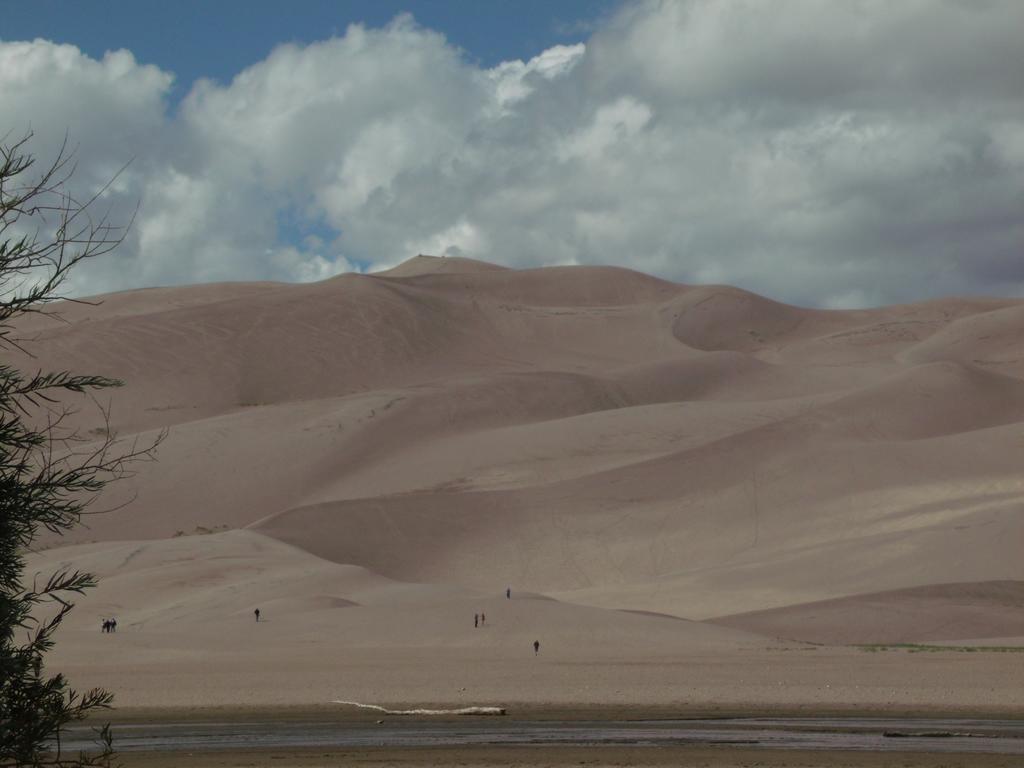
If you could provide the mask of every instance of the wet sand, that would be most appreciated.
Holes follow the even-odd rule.
[[[525,746],[539,746],[751,747],[781,750],[976,753],[1024,755],[1024,723],[1017,720],[870,718],[767,718],[607,721],[532,721],[490,717],[466,717],[459,721],[420,717],[384,717],[371,723],[317,721],[226,723],[170,722],[115,726],[114,732],[120,752],[147,751],[193,752],[243,748],[266,751],[293,748],[351,749],[381,747],[396,749]],[[75,752],[89,748],[93,734],[89,728],[68,728],[63,737],[64,750]]]
[[[670,705],[630,706],[615,704],[586,704],[572,705],[532,703],[510,705],[500,720],[505,721],[555,721],[570,722],[593,721],[648,721],[690,719],[769,718],[930,718],[934,719],[965,718],[1020,721],[1024,729],[1024,708],[1016,706],[959,707],[945,705],[927,706],[822,706],[807,704],[769,706],[674,703]],[[170,723],[204,723],[219,722],[235,724],[262,722],[302,722],[371,723],[383,718],[378,712],[333,704],[314,704],[291,706],[274,706],[118,707],[87,720],[87,724],[112,723],[131,725]],[[429,722],[470,722],[478,718],[453,715],[429,717]],[[443,707],[460,706],[456,703],[407,702],[399,706],[413,707],[428,704]],[[403,719],[397,716],[387,716],[388,720]]]
[[[340,766],[414,768],[430,766],[460,766],[464,768],[547,766],[551,767],[586,766],[597,768],[625,766],[690,766],[697,768],[885,768],[898,765],[902,768],[1020,768],[1020,756],[907,753],[881,753],[834,751],[796,752],[741,748],[677,747],[490,747],[410,749],[385,748],[347,750],[301,749],[191,753],[129,753],[119,756],[125,768],[282,768],[335,768]]]

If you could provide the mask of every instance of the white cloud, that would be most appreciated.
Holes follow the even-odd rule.
[[[475,258],[485,258],[491,247],[480,229],[468,221],[463,219],[447,229],[417,241],[408,241],[402,251],[409,254],[423,254],[466,257]]]
[[[484,73],[490,82],[500,111],[522,100],[535,91],[531,81],[538,76],[546,80],[552,80],[571,71],[581,59],[586,49],[585,44],[581,43],[569,46],[558,45],[548,49],[524,63],[520,60],[506,61]]]
[[[619,263],[681,281],[731,282],[785,300],[830,306],[896,301],[947,293],[1024,293],[1024,98],[1018,80],[1024,69],[1024,5],[1013,2],[970,3],[915,0],[826,4],[677,1],[633,3],[600,24],[589,40],[488,69],[475,67],[442,37],[403,15],[381,30],[352,26],[344,35],[307,46],[283,45],[224,85],[204,80],[169,114],[166,99],[172,76],[119,51],[96,62],[74,48],[41,41],[0,44],[0,131],[37,130],[36,151],[44,158],[67,129],[79,146],[79,183],[92,190],[129,159],[136,158],[103,202],[128,216],[136,199],[141,205],[133,232],[119,251],[78,276],[79,291],[218,279],[319,279],[357,264],[391,264],[418,252],[459,253],[515,266],[563,263]]]
[[[573,135],[559,147],[556,154],[563,161],[577,157],[590,162],[602,162],[607,152],[619,144],[631,144],[652,118],[651,108],[627,96],[598,108],[591,123]]]

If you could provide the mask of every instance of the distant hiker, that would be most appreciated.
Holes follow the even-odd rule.
[[[110,624],[109,620],[105,619],[104,619],[102,623],[102,632],[104,633],[108,633],[110,629]]]
[[[539,641],[535,640],[533,644],[535,655],[539,655],[539,649],[540,645]]]
[[[474,626],[476,629],[479,625],[479,614],[474,614]]]
[[[484,625],[486,620],[485,614],[481,613],[480,616],[480,621],[481,625]]]
[[[111,617],[110,622],[109,621],[110,627],[110,632],[116,632],[117,623],[116,618]]]
[[[256,622],[260,622],[260,609],[256,608],[254,611],[255,618]]]
[[[506,589],[506,598],[509,599],[511,598],[511,592],[510,587]]]

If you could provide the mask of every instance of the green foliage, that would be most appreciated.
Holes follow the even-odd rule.
[[[150,456],[154,446],[121,445],[107,428],[100,438],[83,436],[67,426],[70,397],[121,385],[114,379],[65,372],[23,373],[32,363],[24,340],[16,337],[18,320],[34,313],[48,312],[48,305],[62,298],[61,288],[72,266],[110,251],[122,240],[123,232],[89,215],[100,193],[81,203],[66,192],[66,184],[73,170],[65,144],[52,164],[30,181],[34,158],[25,150],[31,135],[11,144],[0,144],[0,351],[5,359],[0,364],[0,766],[68,766],[109,765],[113,753],[109,727],[97,732],[98,751],[67,757],[60,752],[60,735],[65,726],[111,704],[112,695],[100,688],[78,693],[63,676],[44,669],[43,657],[54,645],[53,635],[74,605],[72,598],[96,584],[93,575],[67,569],[26,584],[25,556],[42,529],[60,534],[76,526],[105,484],[125,475],[132,461]],[[24,365],[12,364],[16,355]]]

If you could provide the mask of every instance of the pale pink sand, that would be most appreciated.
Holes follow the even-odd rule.
[[[280,703],[353,695],[392,700],[462,700],[461,688],[502,700],[661,702],[680,700],[1020,704],[1020,658],[1013,654],[869,654],[856,650],[779,651],[772,635],[841,644],[886,638],[1012,645],[1022,634],[1019,605],[999,606],[997,589],[1018,590],[1024,579],[1021,450],[1024,407],[1024,303],[1015,300],[953,299],[859,311],[828,312],[788,306],[727,286],[683,286],[614,267],[570,267],[512,271],[469,260],[420,257],[380,275],[347,275],[312,285],[228,284],[128,292],[61,308],[66,322],[34,318],[21,329],[36,356],[25,367],[109,374],[129,383],[109,397],[114,429],[131,440],[170,429],[157,461],[111,490],[99,506],[137,499],[61,539],[43,538],[40,570],[62,561],[106,575],[102,588],[82,601],[54,657],[84,682],[110,682],[130,704],[268,698]],[[967,598],[925,599],[914,589],[963,584]],[[95,408],[75,417],[83,432],[99,437],[104,424]],[[120,618],[117,638],[100,636],[99,620],[109,612]],[[506,586],[560,601],[501,599]],[[473,633],[472,613],[488,611],[489,629]],[[532,659],[532,636],[542,634],[543,658]],[[690,621],[728,617],[729,629]],[[259,605],[269,621],[257,628],[250,619]],[[616,608],[667,614],[672,618],[623,613]]]
[[[329,563],[252,532],[238,531],[153,542],[121,542],[52,550],[32,562],[44,571],[70,561],[101,573],[101,586],[80,602],[48,663],[66,672],[77,687],[102,685],[116,692],[118,706],[147,708],[325,706],[337,700],[382,704],[492,705],[526,709],[537,705],[749,709],[777,707],[1024,711],[1024,655],[1013,653],[951,651],[938,653],[878,652],[786,642],[708,624],[655,615],[591,608],[518,593],[512,599],[451,586],[405,584],[384,579],[360,568]],[[100,621],[113,615],[119,621],[116,634],[101,634]],[[483,613],[487,621],[474,629],[473,614]],[[255,623],[253,608],[261,607],[261,622]],[[540,640],[540,654],[533,654],[532,641]]]

